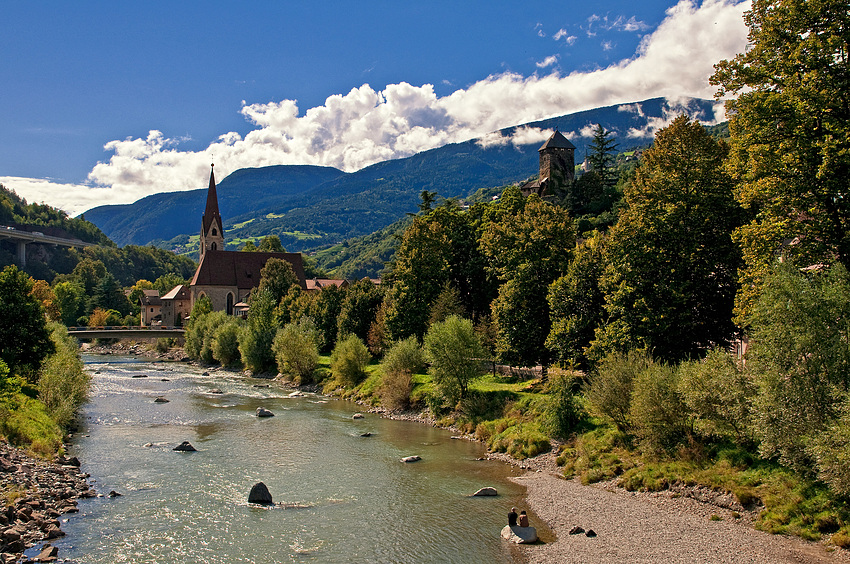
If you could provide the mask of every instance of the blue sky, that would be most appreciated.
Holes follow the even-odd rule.
[[[749,4],[730,0],[620,2],[491,1],[255,2],[5,2],[0,30],[0,124],[0,182],[31,201],[45,202],[75,213],[103,203],[126,203],[155,192],[203,188],[210,161],[215,159],[218,178],[241,167],[277,164],[321,164],[351,171],[381,161],[476,137],[504,127],[599,106],[663,96],[713,96],[707,81],[713,64],[746,48],[746,30],[740,17]],[[543,136],[547,132],[525,132],[528,137]]]

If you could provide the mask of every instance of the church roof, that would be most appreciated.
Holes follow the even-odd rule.
[[[540,147],[539,151],[551,148],[560,148],[573,149],[577,148],[562,134],[556,130],[544,144]]]
[[[163,300],[171,300],[180,299],[185,300],[189,299],[188,288],[184,285],[181,284],[176,286],[161,298]]]
[[[306,288],[305,276],[301,253],[251,252],[208,250],[203,256],[190,286],[225,286],[248,290],[258,286],[261,278],[260,272],[270,258],[276,258],[288,261],[292,266],[294,272],[302,288]]]
[[[220,230],[222,226],[222,222],[218,206],[216,185],[213,168],[214,165],[211,165],[211,169],[206,205],[202,220],[203,234],[208,233],[213,221],[217,221]]]

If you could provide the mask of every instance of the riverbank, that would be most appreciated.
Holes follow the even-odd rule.
[[[87,482],[88,475],[80,472],[79,461],[61,457],[54,462],[50,462],[30,456],[24,451],[0,441],[0,486],[3,498],[3,507],[0,511],[0,560],[3,564],[34,561],[50,562],[56,559],[55,551],[48,546],[39,550],[35,560],[31,560],[23,554],[29,549],[65,535],[61,528],[60,516],[77,512],[77,500],[82,497],[92,497],[96,495]]]

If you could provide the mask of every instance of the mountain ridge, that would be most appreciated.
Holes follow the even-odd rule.
[[[382,229],[416,208],[423,189],[438,193],[444,197],[465,197],[479,189],[516,183],[536,174],[538,165],[539,132],[531,142],[514,144],[512,140],[539,130],[557,129],[569,135],[576,148],[576,161],[582,162],[590,137],[582,134],[598,123],[615,133],[621,150],[647,143],[652,137],[636,135],[681,110],[698,119],[706,120],[713,115],[716,102],[693,98],[681,106],[662,97],[638,102],[608,106],[509,127],[484,137],[446,145],[403,158],[380,162],[348,174],[335,168],[310,165],[281,165],[236,170],[218,183],[219,205],[230,245],[271,234],[278,235],[286,248],[295,251],[326,246]],[[184,192],[169,192],[152,195],[131,204],[100,206],[85,212],[85,216],[118,244],[148,244],[179,249],[181,243],[190,245],[199,228],[190,218],[201,219],[206,188]]]

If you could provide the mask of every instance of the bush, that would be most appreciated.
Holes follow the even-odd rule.
[[[520,460],[534,457],[551,450],[551,445],[547,437],[534,424],[524,424],[520,423],[509,427],[491,437],[489,444],[490,449],[497,452],[505,452],[514,458]]]
[[[665,450],[669,451],[682,442],[684,438],[690,434],[690,422],[685,405],[678,393],[677,373],[674,367],[664,364],[652,364],[637,375],[635,379],[630,412],[630,418],[634,432],[650,450]]]
[[[826,431],[817,435],[809,449],[815,461],[818,478],[824,482],[836,493],[842,496],[850,496],[850,441],[850,396],[843,405],[841,414]]]
[[[644,352],[634,350],[627,353],[611,353],[600,361],[595,372],[591,375],[586,393],[586,397],[593,412],[600,416],[611,420],[621,432],[628,433],[631,428],[631,404],[632,394],[635,377],[653,363],[652,359]]]
[[[38,386],[38,397],[45,405],[47,412],[58,425],[65,429],[69,428],[75,417],[78,409],[86,400],[88,396],[90,377],[83,369],[83,364],[77,352],[76,342],[69,336],[65,327],[57,323],[50,323],[51,339],[56,351],[47,357],[41,369]]]
[[[425,363],[424,353],[415,336],[411,336],[406,339],[398,341],[392,345],[385,355],[381,364],[383,373],[396,372],[406,372],[413,374],[420,372],[423,368]]]
[[[544,420],[548,431],[554,436],[565,439],[575,433],[580,423],[586,415],[582,406],[575,393],[579,380],[574,373],[556,370],[550,372],[546,391],[549,395],[544,415]]]
[[[298,386],[312,381],[313,372],[317,368],[319,360],[319,350],[318,345],[319,335],[314,322],[308,316],[295,323],[289,323],[277,332],[272,346],[276,359],[279,372],[290,376]]]
[[[470,381],[481,374],[480,366],[483,350],[470,320],[452,315],[446,321],[433,324],[424,338],[426,357],[431,363],[430,374],[438,390],[450,404],[454,405],[466,395]]]
[[[365,369],[372,358],[362,340],[355,335],[350,335],[338,342],[331,354],[331,369],[333,377],[339,385],[346,387],[354,387],[366,377]]]
[[[382,404],[386,408],[390,410],[402,410],[407,408],[410,403],[410,395],[413,389],[413,380],[411,372],[406,369],[396,370],[384,371],[379,392]]]
[[[696,417],[696,425],[704,435],[735,438],[740,444],[748,439],[750,421],[750,405],[756,390],[734,358],[723,350],[715,349],[702,361],[683,362],[678,368],[679,376],[678,390],[690,413]]]
[[[223,366],[234,366],[239,364],[241,360],[238,339],[241,323],[239,319],[232,317],[228,317],[225,322],[220,325],[215,329],[211,340],[210,347],[212,353],[212,357]]]

